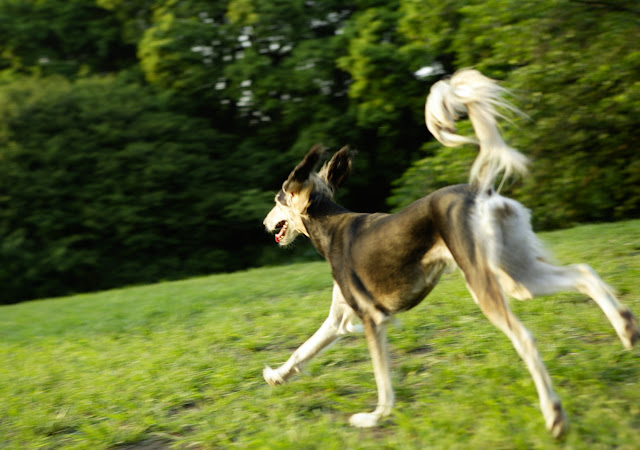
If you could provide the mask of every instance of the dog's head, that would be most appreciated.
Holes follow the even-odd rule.
[[[330,161],[323,166],[319,172],[315,170],[325,153],[325,149],[321,145],[316,145],[311,149],[300,163],[292,171],[275,198],[275,205],[265,218],[264,225],[269,232],[276,232],[275,239],[278,244],[282,246],[289,245],[300,233],[308,235],[303,219],[308,218],[307,210],[313,198],[319,195],[332,198],[335,190],[346,180],[350,171],[352,158],[354,153],[346,146],[336,152]]]

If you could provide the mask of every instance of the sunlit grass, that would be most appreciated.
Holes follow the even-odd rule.
[[[104,448],[126,446],[211,448],[215,447],[262,448],[637,448],[640,437],[640,349],[625,352],[598,306],[580,294],[562,294],[528,302],[512,302],[512,307],[534,335],[570,418],[571,428],[565,439],[555,443],[545,430],[532,380],[506,337],[488,323],[470,298],[459,274],[449,275],[419,307],[399,317],[400,323],[390,329],[394,384],[399,402],[390,420],[376,430],[357,430],[346,425],[349,415],[375,407],[375,384],[365,342],[360,334],[346,338],[312,362],[305,373],[283,387],[271,388],[261,378],[264,364],[277,365],[317,329],[326,316],[330,302],[331,282],[329,266],[323,262],[292,265],[0,307],[0,448]],[[542,234],[561,262],[588,262],[618,291],[620,299],[640,316],[640,220]]]

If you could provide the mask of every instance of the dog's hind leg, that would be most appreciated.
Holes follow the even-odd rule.
[[[378,393],[378,403],[376,409],[370,413],[361,413],[351,416],[350,421],[351,425],[357,427],[372,427],[377,425],[381,419],[389,415],[394,404],[394,394],[391,382],[390,366],[386,330],[386,323],[377,324],[370,318],[363,319],[365,334],[372,360]]]
[[[538,392],[540,404],[547,428],[555,437],[559,437],[568,427],[568,422],[560,401],[553,389],[551,381],[545,366],[542,361],[532,335],[509,308],[507,304],[495,277],[487,269],[481,270],[473,270],[468,267],[464,272],[467,281],[467,285],[475,300],[489,320],[509,337],[516,350],[525,363],[532,377]]]
[[[529,213],[517,202],[497,196],[493,196],[481,202],[481,215],[489,225],[482,228],[483,238],[489,253],[494,273],[498,278],[501,286],[507,294],[521,300],[564,291],[578,291],[591,297],[601,308],[615,329],[625,348],[630,349],[639,338],[638,322],[629,309],[618,301],[610,288],[606,285],[592,268],[585,264],[569,266],[557,266],[549,262],[549,258],[531,228],[529,221]]]
[[[640,338],[640,334],[637,320],[629,309],[618,301],[611,289],[588,264],[581,264],[563,267],[554,265],[538,260],[528,273],[526,279],[522,282],[534,297],[551,294],[563,291],[578,291],[592,298],[604,312],[616,331],[625,348],[630,349]]]
[[[292,375],[301,371],[306,364],[315,356],[339,338],[353,331],[355,327],[353,322],[356,318],[355,312],[346,302],[337,284],[334,284],[332,304],[329,315],[321,327],[303,344],[293,353],[286,363],[275,370],[267,366],[263,372],[264,379],[273,386],[285,383]]]

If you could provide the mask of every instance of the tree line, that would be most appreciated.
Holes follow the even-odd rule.
[[[533,209],[534,226],[539,229],[563,227],[580,222],[624,219],[640,216],[640,162],[636,157],[640,130],[640,11],[635,1],[547,0],[526,3],[514,0],[359,0],[220,0],[1,0],[0,9],[0,303],[239,269],[306,257],[310,249],[303,244],[279,256],[260,224],[284,178],[300,157],[316,142],[336,149],[347,143],[359,151],[351,181],[339,195],[344,205],[358,211],[395,210],[441,185],[465,181],[476,148],[446,149],[435,143],[423,124],[424,99],[434,81],[462,67],[474,67],[499,80],[513,93],[512,102],[527,115],[511,117],[504,130],[509,142],[533,159],[530,176],[506,186],[506,191]]]

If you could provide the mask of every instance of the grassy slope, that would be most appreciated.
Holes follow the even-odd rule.
[[[640,439],[640,348],[626,353],[599,308],[580,294],[563,294],[523,303],[513,302],[512,307],[534,334],[573,425],[565,439],[556,444],[545,432],[532,380],[505,336],[488,324],[467,293],[459,274],[448,275],[422,305],[400,317],[401,324],[390,329],[394,382],[399,403],[391,419],[378,430],[356,430],[345,424],[350,414],[375,407],[375,385],[363,336],[348,337],[312,362],[306,374],[283,386],[271,389],[260,377],[263,365],[280,363],[324,321],[330,303],[331,283],[327,263],[307,263],[16,305],[0,307],[0,448],[76,448],[128,446],[154,448],[167,446],[268,448],[636,448]],[[547,233],[542,236],[561,262],[588,262],[619,291],[620,299],[640,315],[640,220]]]

